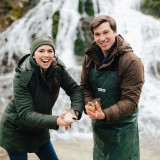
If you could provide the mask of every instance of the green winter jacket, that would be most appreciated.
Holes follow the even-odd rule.
[[[50,137],[49,133],[49,129],[59,130],[56,123],[58,116],[52,115],[52,109],[57,99],[59,93],[60,87],[63,89],[70,98],[71,102],[71,107],[80,113],[78,119],[80,119],[82,114],[84,104],[82,91],[75,81],[74,81],[64,68],[63,63],[59,60],[52,64],[46,73],[44,74],[41,69],[36,63],[30,55],[26,55],[19,61],[17,66],[15,70],[16,72],[13,83],[13,97],[9,103],[6,107],[0,123],[0,146],[11,152],[23,153],[28,152],[36,152],[38,148],[49,141]]]

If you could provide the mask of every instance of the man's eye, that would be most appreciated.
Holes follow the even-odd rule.
[[[99,34],[95,34],[96,37],[100,35]]]

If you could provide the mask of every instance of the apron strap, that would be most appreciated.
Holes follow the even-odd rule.
[[[117,73],[118,69],[119,61],[120,55],[116,56],[115,57],[113,63],[111,63],[110,67],[109,65],[106,71],[116,71]],[[90,68],[88,69],[96,69],[97,71],[97,67],[94,61],[92,59],[91,61]]]

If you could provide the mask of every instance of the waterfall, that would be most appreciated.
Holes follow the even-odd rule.
[[[140,6],[140,0],[92,0],[94,12],[95,15],[106,14],[114,17],[117,22],[118,32],[120,34],[130,43],[134,51],[141,59],[145,68],[145,83],[143,87],[142,94],[139,105],[139,121],[140,135],[155,138],[160,138],[160,131],[156,130],[160,127],[160,106],[160,92],[158,88],[160,85],[160,54],[158,53],[160,50],[160,21],[150,16],[142,14],[139,10]],[[81,65],[78,64],[74,55],[74,42],[76,38],[77,29],[80,18],[88,15],[81,15],[78,11],[78,0],[41,0],[39,4],[34,8],[32,9],[20,19],[15,22],[5,31],[0,34],[0,64],[2,64],[3,58],[6,53],[8,53],[8,64],[15,65],[16,62],[13,58],[14,53],[19,56],[29,53],[31,40],[34,35],[46,34],[50,36],[52,35],[52,15],[58,10],[60,13],[60,17],[57,36],[55,43],[56,43],[56,52],[60,58],[66,65],[69,72],[79,84],[80,77]],[[76,136],[87,137],[91,137],[91,127],[89,118],[84,113],[81,120],[73,124],[71,129],[67,131],[61,129],[58,131],[51,131],[54,138],[66,138]],[[12,93],[11,84],[14,72],[5,75],[1,73],[0,80],[0,94],[0,104],[4,108],[6,104],[8,96],[7,93]],[[65,94],[62,90],[53,110],[53,114],[59,114],[63,111],[65,106],[70,106],[70,99]],[[2,66],[1,71],[4,70]]]

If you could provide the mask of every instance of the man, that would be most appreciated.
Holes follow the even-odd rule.
[[[94,38],[94,43],[86,50],[85,55],[82,66],[81,80],[80,84],[84,94],[85,98],[85,110],[88,115],[92,120],[93,135],[94,141],[93,160],[139,160],[139,147],[138,124],[137,120],[138,112],[138,104],[141,92],[142,87],[144,83],[144,68],[140,58],[137,57],[128,43],[124,39],[122,36],[117,34],[117,29],[115,20],[111,17],[103,15],[94,18],[90,24],[90,28]],[[91,110],[92,100],[96,98],[100,99],[100,103],[96,102],[95,105],[95,111]]]

